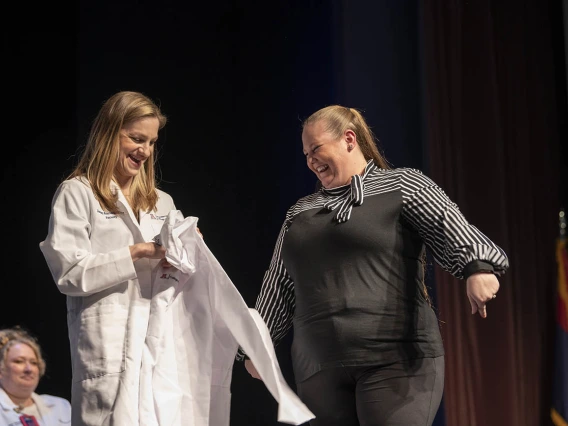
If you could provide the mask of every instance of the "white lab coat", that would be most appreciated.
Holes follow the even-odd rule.
[[[68,322],[72,367],[72,414],[74,426],[139,425],[139,390],[140,368],[149,319],[153,277],[158,260],[143,259],[133,262],[129,250],[130,245],[149,241],[160,232],[166,216],[175,206],[171,197],[160,190],[156,212],[140,212],[140,224],[136,219],[127,201],[115,185],[119,195],[118,206],[122,213],[116,215],[103,211],[86,180],[72,179],[62,183],[54,195],[47,238],[39,244],[59,291],[67,295]]]
[[[254,363],[266,386],[278,403],[278,418],[279,422],[300,425],[315,417],[289,387],[281,373],[267,327],[257,311],[248,307],[240,294],[196,230],[198,219],[192,216],[184,219],[180,211],[171,211],[159,236],[166,249],[166,259],[176,268],[159,268],[154,287],[148,336],[142,364],[142,371],[141,406],[145,409],[144,424],[150,426],[229,426],[232,368],[240,344]]]
[[[41,417],[37,419],[39,426],[67,426],[71,425],[71,405],[66,399],[59,397],[46,394],[39,395],[34,392],[32,398]],[[18,406],[12,402],[4,390],[0,387],[0,426],[23,426],[19,418],[21,415],[14,410]]]
[[[140,225],[119,190],[119,206],[123,213],[115,215],[102,210],[87,182],[74,179],[61,184],[53,199],[48,235],[40,245],[54,279],[62,293],[67,294],[68,322],[73,372],[71,404],[74,426],[136,425],[151,426],[228,426],[232,367],[237,348],[240,343],[256,365],[267,387],[279,403],[279,420],[293,424],[302,423],[314,417],[287,386],[281,375],[266,326],[255,311],[250,311],[201,238],[196,239],[192,219],[184,220],[168,194],[160,191],[157,211],[152,213],[140,212]],[[177,268],[160,268],[157,260],[141,259],[133,264],[128,247],[133,244],[150,241],[159,233],[167,249],[168,258]]]

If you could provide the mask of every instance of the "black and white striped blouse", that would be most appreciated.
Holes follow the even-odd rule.
[[[419,170],[409,168],[381,169],[370,160],[363,174],[354,176],[350,184],[332,189],[322,188],[317,192],[302,198],[288,210],[276,243],[272,259],[264,277],[260,293],[255,306],[269,328],[273,341],[276,346],[291,328],[296,306],[294,282],[282,259],[282,247],[290,227],[298,216],[312,210],[328,212],[333,218],[328,226],[341,226],[353,217],[353,212],[363,208],[364,202],[371,203],[371,197],[395,193],[400,195],[390,199],[396,200],[400,213],[398,220],[403,221],[416,233],[440,266],[459,280],[481,270],[489,270],[500,276],[508,267],[508,259],[504,251],[495,244],[478,229],[467,221],[459,209],[436,184]],[[240,349],[236,359],[243,360],[244,354]],[[395,224],[385,224],[381,226],[399,226]]]

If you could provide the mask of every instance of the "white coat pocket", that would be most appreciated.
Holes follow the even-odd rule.
[[[73,376],[75,382],[110,374],[123,372],[125,368],[125,359],[126,333],[128,314],[128,310],[121,306],[113,305],[97,305],[83,311],[74,322],[70,324],[70,342],[77,342],[77,346],[72,344],[71,349],[73,364]]]

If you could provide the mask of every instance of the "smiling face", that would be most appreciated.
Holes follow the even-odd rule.
[[[39,382],[40,376],[40,364],[34,350],[28,345],[24,343],[14,343],[8,350],[0,367],[0,386],[9,394],[21,398],[28,398],[36,388]]]
[[[132,178],[138,174],[146,161],[151,158],[153,153],[155,144],[158,138],[159,124],[158,118],[154,117],[145,117],[127,124],[120,130],[120,150],[119,161],[116,166],[114,175],[121,188],[127,188],[131,182]]]
[[[326,130],[325,121],[319,120],[304,127],[302,135],[303,151],[306,158],[308,167],[313,171],[326,189],[338,187],[350,183],[352,176],[361,172],[365,167],[366,163],[360,151],[357,146],[355,134],[352,130],[346,130],[339,138],[335,138],[330,132]]]

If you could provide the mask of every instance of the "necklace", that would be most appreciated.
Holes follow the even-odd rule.
[[[17,413],[20,413],[28,406],[34,405],[34,401],[32,400],[31,399],[31,403],[27,405],[26,404],[27,401],[22,402],[24,403],[16,404],[16,407],[14,407],[14,411]]]

